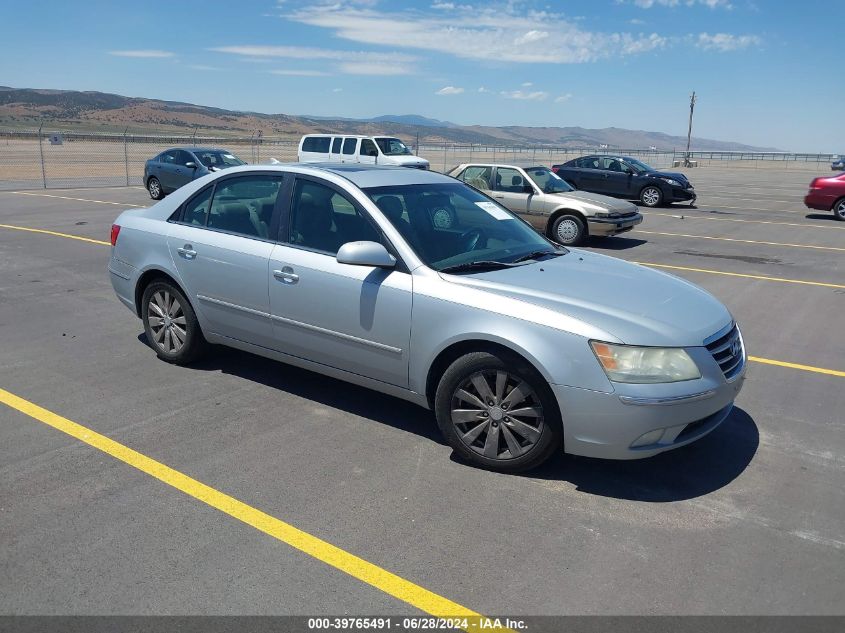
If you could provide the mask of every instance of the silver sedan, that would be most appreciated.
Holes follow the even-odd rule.
[[[109,274],[118,297],[143,323],[146,339],[162,360],[180,364],[192,362],[212,343],[234,347],[400,397],[433,410],[439,428],[458,454],[481,466],[510,472],[534,467],[561,449],[574,454],[620,459],[646,457],[693,442],[726,420],[744,378],[746,357],[740,333],[728,310],[710,294],[678,278],[599,254],[559,247],[541,236],[510,211],[470,186],[434,172],[387,167],[278,165],[237,167],[193,181],[153,207],[123,212],[113,226]]]

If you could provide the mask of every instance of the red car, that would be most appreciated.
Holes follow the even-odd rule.
[[[837,176],[815,178],[810,184],[810,188],[804,200],[805,204],[808,208],[833,212],[837,220],[845,221],[845,173]]]

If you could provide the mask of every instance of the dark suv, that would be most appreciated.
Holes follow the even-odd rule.
[[[660,171],[632,157],[605,155],[591,155],[572,160],[562,164],[553,166],[553,171],[578,189],[633,200],[638,200],[647,207],[654,207],[675,202],[688,202],[692,205],[696,199],[694,188],[684,174],[675,172],[666,172]]]

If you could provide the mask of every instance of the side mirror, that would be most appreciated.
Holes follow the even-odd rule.
[[[197,166],[195,162],[191,161],[190,161],[186,163],[185,164],[184,166],[191,169],[196,169]]]
[[[384,268],[393,268],[396,264],[396,260],[387,250],[382,244],[370,241],[359,241],[342,244],[336,256],[336,261],[343,264]]]
[[[378,151],[376,150],[369,150],[368,152],[368,156],[373,157],[377,157],[378,155]]]
[[[523,183],[523,193],[532,194],[535,192],[534,187],[530,184],[525,183],[524,185]]]

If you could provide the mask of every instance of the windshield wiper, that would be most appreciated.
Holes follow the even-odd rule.
[[[515,259],[512,263],[516,263],[523,262],[533,259],[537,259],[544,256],[555,256],[555,257],[564,255],[566,253],[552,250],[538,250],[526,254]]]
[[[438,271],[442,273],[450,273],[477,270],[494,270],[500,268],[505,268],[517,266],[520,264],[489,260],[479,260],[445,267]]]

